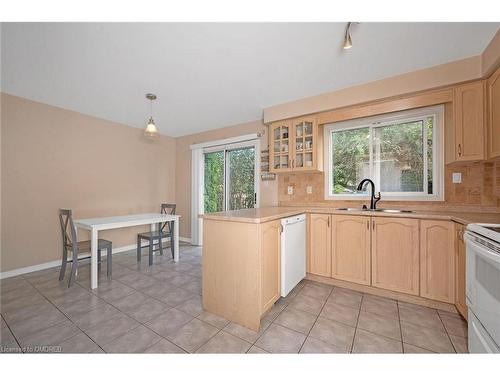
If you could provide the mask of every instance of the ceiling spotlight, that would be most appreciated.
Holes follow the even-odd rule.
[[[352,48],[351,29],[353,22],[348,22],[346,28],[345,32],[345,36],[344,40],[343,49],[348,49]]]

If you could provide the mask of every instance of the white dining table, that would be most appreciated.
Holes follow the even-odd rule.
[[[92,218],[86,219],[78,219],[74,220],[74,224],[78,228],[90,231],[91,236],[91,289],[98,288],[98,272],[97,253],[98,235],[99,231],[128,227],[134,226],[151,225],[151,231],[155,231],[155,225],[159,223],[169,222],[173,223],[174,262],[179,262],[179,221],[180,215],[170,215],[155,213],[146,213],[142,214],[137,214],[120,216]]]

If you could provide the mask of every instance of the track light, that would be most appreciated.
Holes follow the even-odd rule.
[[[343,49],[348,49],[352,48],[352,44],[351,33],[352,22],[348,22],[346,28],[345,32],[345,36],[344,40]]]

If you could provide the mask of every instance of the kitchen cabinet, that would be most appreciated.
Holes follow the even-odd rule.
[[[274,303],[279,299],[280,295],[280,244],[281,224],[279,220],[277,220],[262,224],[260,229],[261,235],[261,248],[260,246],[261,255],[261,312],[264,312],[271,308]]]
[[[371,256],[370,252],[371,242],[370,230],[371,222],[371,218],[364,216],[338,215],[332,215],[332,277],[337,279],[366,285],[370,285],[371,281]]]
[[[486,88],[484,80],[470,83],[458,86],[454,88],[453,102],[454,112],[453,110],[454,148],[454,161],[475,161],[485,159],[485,144],[486,96],[485,94]]]
[[[293,147],[293,137],[291,134],[291,123],[288,121],[279,121],[281,122],[274,123],[270,125],[269,141],[270,163],[270,172],[275,173],[278,171],[282,172],[291,171],[293,167],[291,163],[293,155],[292,149]]]
[[[203,218],[203,269],[202,286],[203,308],[207,311],[225,318],[255,331],[259,331],[261,318],[280,296],[280,233],[281,223],[279,219],[263,223],[238,222]]]
[[[455,230],[453,223],[448,221],[428,220],[421,220],[420,225],[420,296],[431,299],[449,303],[455,303]]]
[[[372,221],[372,286],[415,295],[419,295],[419,220],[402,218],[396,218],[374,217]]]
[[[456,271],[455,276],[455,305],[457,309],[464,318],[467,319],[466,292],[466,282],[465,278],[466,274],[466,253],[464,237],[464,226],[460,224],[456,224],[455,229],[456,240],[455,245],[455,267]]]
[[[308,245],[308,263],[309,273],[327,277],[331,277],[331,253],[331,215],[325,214],[310,214]]]
[[[488,108],[488,153],[490,158],[500,157],[500,68],[498,68],[494,74],[488,79],[487,84]]]
[[[270,151],[270,172],[277,173],[283,172],[318,171],[322,170],[323,166],[322,135],[319,130],[315,117],[303,117],[295,119],[277,122],[270,125],[269,149]]]

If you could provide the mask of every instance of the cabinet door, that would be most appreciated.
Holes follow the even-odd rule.
[[[419,295],[419,223],[417,219],[389,218],[376,217],[372,219],[372,285],[378,287],[391,290],[415,295]]]
[[[420,227],[420,295],[426,298],[451,303],[455,303],[455,234],[453,222],[430,220],[421,220]]]
[[[332,215],[332,277],[342,280],[367,285],[371,283],[370,234],[371,219],[369,217],[345,215]]]
[[[308,244],[309,260],[309,272],[320,276],[331,277],[331,236],[330,215],[324,214],[310,214],[310,227]]]
[[[455,250],[456,248],[455,267],[455,304],[458,310],[465,319],[467,319],[466,292],[466,285],[465,281],[466,269],[466,255],[464,237],[464,225],[456,225],[455,232],[456,230],[456,243]]]
[[[261,229],[261,311],[262,313],[268,310],[280,297],[280,240],[281,224],[279,220],[262,224]]]
[[[319,135],[317,123],[314,117],[307,117],[292,120],[292,126],[293,142],[294,146],[292,156],[292,167],[294,171],[303,171],[318,170],[319,162],[318,163],[319,151]]]
[[[492,158],[500,156],[500,67],[488,80],[488,121],[489,157]]]
[[[479,81],[457,87],[454,91],[454,114],[455,136],[455,160],[460,161],[483,160],[485,156],[485,152],[484,148],[485,140],[484,136],[485,130],[485,97],[484,93],[485,89],[484,81]]]
[[[291,134],[292,130],[291,124],[288,122],[278,122],[270,125],[269,144],[269,153],[270,157],[269,164],[270,172],[276,173],[290,171],[292,170],[291,164],[292,158],[291,154],[293,147],[293,138]]]

